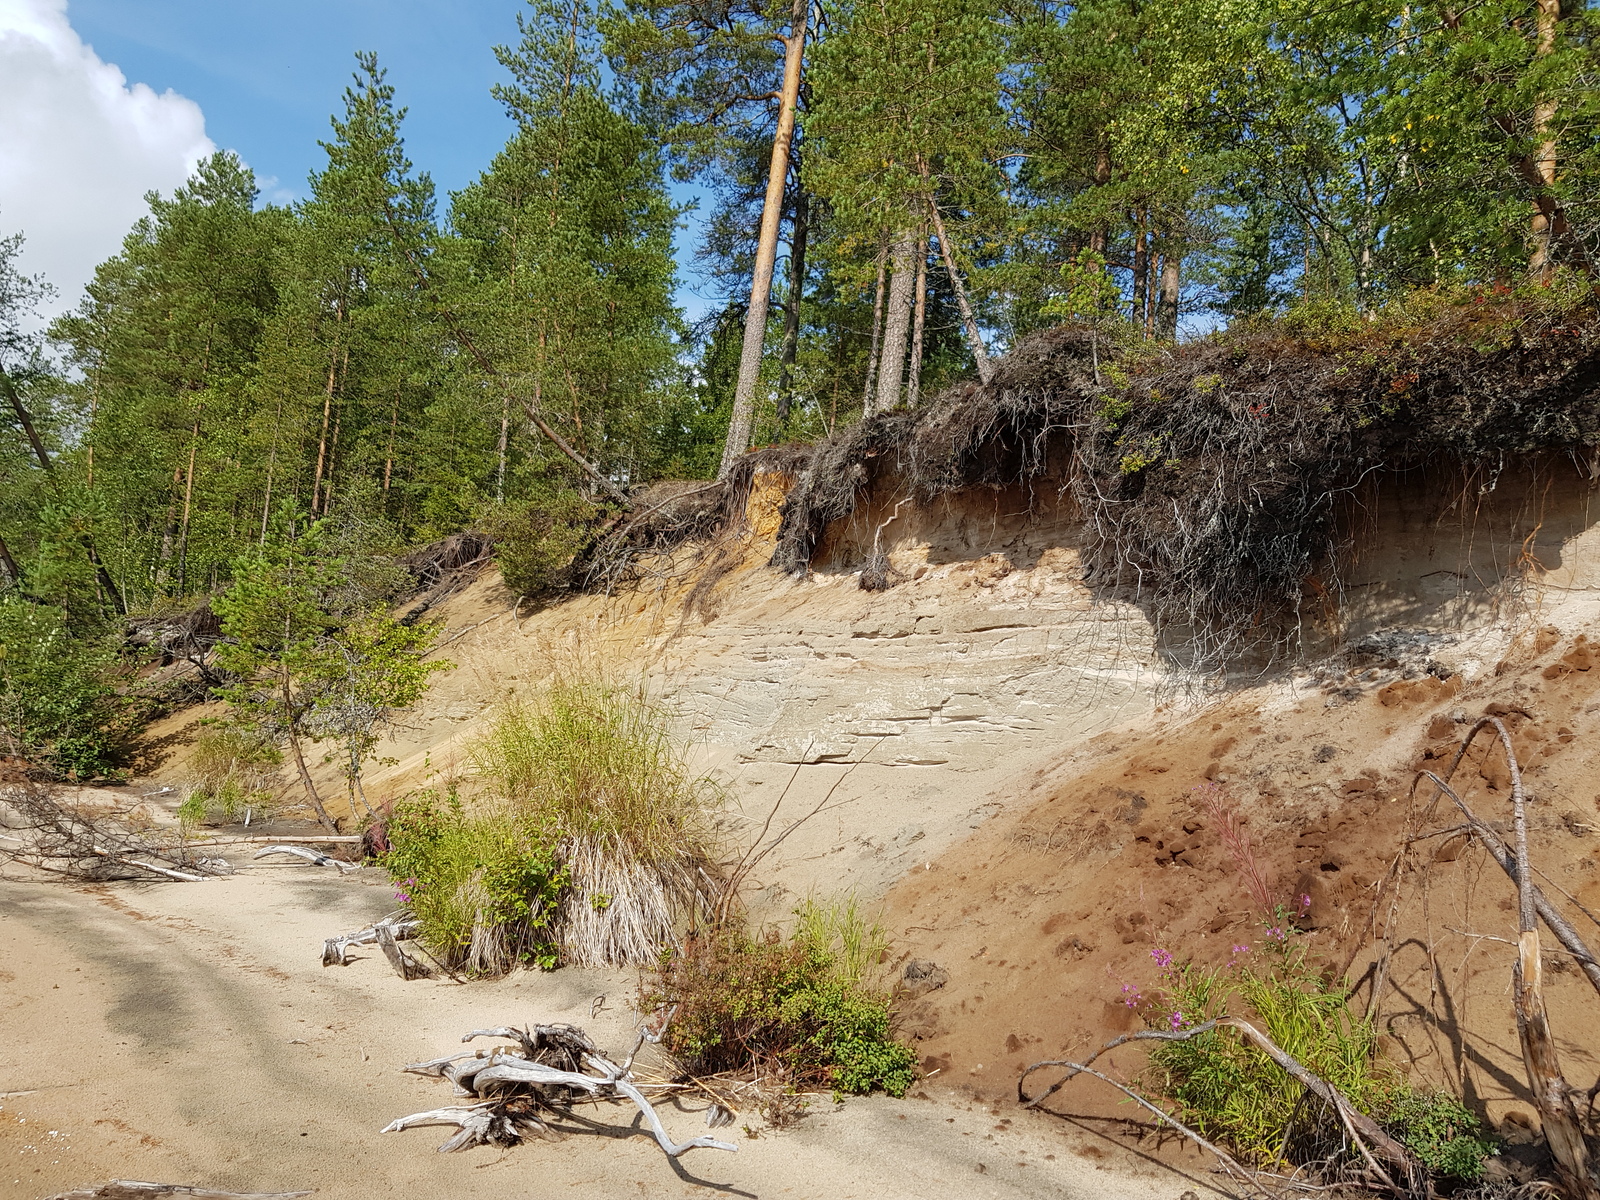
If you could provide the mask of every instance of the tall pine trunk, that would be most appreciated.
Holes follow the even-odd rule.
[[[1180,276],[1181,254],[1175,242],[1169,242],[1163,250],[1156,310],[1156,335],[1162,339],[1176,339],[1177,331],[1181,280]]]
[[[1535,108],[1532,134],[1536,148],[1531,171],[1535,194],[1531,229],[1530,272],[1541,281],[1548,279],[1554,267],[1553,241],[1556,235],[1564,231],[1564,214],[1553,198],[1557,172],[1557,144],[1554,130],[1557,106],[1553,99],[1544,99]],[[1560,0],[1537,0],[1536,22],[1537,38],[1535,53],[1538,58],[1548,57],[1555,49],[1560,15]]]
[[[913,301],[915,234],[908,230],[896,235],[891,252],[891,273],[882,349],[879,363],[876,396],[873,413],[887,412],[899,405]]]
[[[928,246],[927,227],[925,223],[918,237],[914,312],[912,330],[910,360],[907,377],[906,402],[908,407],[916,407],[919,401],[924,350],[924,339],[927,291],[927,268]]]
[[[881,238],[878,253],[870,346],[862,398],[863,414],[871,415],[880,352],[883,314],[886,287],[887,243]]]
[[[793,402],[793,374],[797,356],[800,311],[805,275],[805,261],[808,237],[809,208],[807,194],[797,181],[791,231],[788,290],[785,305],[785,321],[777,402],[777,417],[780,428],[786,428]]]
[[[746,450],[753,430],[755,393],[758,382],[770,303],[771,287],[790,152],[794,134],[803,55],[811,0],[793,0],[790,35],[785,39],[785,61],[778,124],[772,152],[738,374],[730,425],[717,478],[726,478],[734,463]]]
[[[988,384],[993,374],[993,367],[969,302],[943,221],[936,203],[930,194],[928,198],[928,206],[942,257],[956,300],[969,346],[981,381]]]

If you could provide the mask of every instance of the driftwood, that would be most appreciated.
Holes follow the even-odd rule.
[[[91,1187],[58,1194],[47,1200],[150,1200],[157,1197],[178,1196],[194,1197],[198,1200],[290,1200],[311,1195],[310,1191],[266,1193],[238,1193],[180,1185],[124,1180],[113,1180],[97,1188]]]
[[[529,1134],[551,1136],[551,1120],[570,1115],[573,1105],[583,1100],[627,1100],[636,1105],[662,1150],[673,1159],[696,1147],[736,1152],[737,1146],[703,1135],[678,1144],[667,1133],[644,1089],[671,1085],[641,1084],[632,1074],[632,1062],[645,1042],[659,1042],[661,1030],[651,1032],[642,1027],[632,1052],[620,1065],[601,1053],[580,1027],[555,1023],[520,1029],[509,1027],[469,1031],[462,1039],[497,1038],[515,1043],[483,1051],[458,1053],[401,1068],[407,1072],[450,1080],[457,1094],[478,1102],[424,1111],[393,1121],[383,1132],[396,1132],[423,1125],[455,1125],[459,1130],[438,1148],[441,1153],[481,1144],[512,1146]]]
[[[1404,1146],[1394,1140],[1371,1118],[1359,1112],[1340,1090],[1310,1071],[1249,1022],[1228,1015],[1179,1031],[1145,1030],[1114,1038],[1082,1063],[1065,1060],[1047,1060],[1031,1064],[1018,1079],[1018,1099],[1026,1107],[1036,1107],[1079,1074],[1089,1074],[1120,1089],[1155,1116],[1218,1158],[1224,1171],[1257,1190],[1268,1191],[1257,1176],[1221,1149],[1131,1089],[1092,1069],[1092,1064],[1101,1056],[1122,1045],[1137,1041],[1181,1042],[1222,1027],[1233,1028],[1268,1055],[1283,1070],[1336,1112],[1352,1145],[1364,1159],[1375,1180],[1393,1192],[1423,1195],[1427,1192],[1426,1171]],[[1068,1073],[1036,1096],[1028,1096],[1024,1085],[1034,1071],[1065,1066]],[[1398,1185],[1389,1170],[1405,1181]]]
[[[1425,771],[1441,794],[1448,795],[1471,823],[1473,830],[1511,875],[1518,888],[1518,954],[1513,969],[1513,1003],[1529,1086],[1556,1169],[1560,1189],[1571,1200],[1600,1200],[1600,1193],[1590,1173],[1590,1157],[1576,1102],[1578,1092],[1565,1081],[1543,997],[1539,920],[1541,915],[1561,937],[1561,932],[1541,909],[1529,862],[1527,842],[1526,799],[1519,767],[1507,728],[1495,717],[1481,718],[1467,734],[1444,780]],[[1505,845],[1447,784],[1479,731],[1493,726],[1507,760],[1513,811],[1513,842],[1510,867],[1505,863]],[[1588,974],[1596,960],[1572,931],[1578,949],[1568,946]]]
[[[433,973],[429,968],[403,950],[398,944],[398,939],[393,926],[380,924],[374,927],[376,943],[397,974],[407,981],[430,977]]]
[[[253,857],[257,859],[274,854],[287,854],[303,858],[318,866],[332,865],[342,874],[360,870],[360,864],[352,863],[337,859],[302,845],[274,844],[262,848]]]
[[[185,841],[176,830],[150,831],[134,828],[133,804],[126,810],[103,810],[62,802],[57,790],[41,782],[27,782],[0,789],[0,816],[4,817],[5,832],[0,837],[0,861],[14,861],[38,870],[80,879],[151,878],[195,883],[234,872],[226,860],[196,854],[198,847]]]
[[[348,950],[355,946],[377,944],[381,947],[378,930],[382,926],[389,931],[391,942],[414,938],[420,923],[407,917],[405,910],[397,910],[365,928],[326,939],[323,946],[322,963],[324,967],[334,965],[349,966]]]

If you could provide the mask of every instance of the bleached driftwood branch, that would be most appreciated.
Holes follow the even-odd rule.
[[[303,858],[318,866],[329,865],[336,867],[341,874],[348,873],[360,870],[360,864],[352,863],[337,859],[302,845],[274,844],[262,848],[253,857],[257,859],[274,854],[288,854]]]
[[[334,965],[347,966],[349,948],[362,945],[381,945],[379,932],[380,928],[388,931],[393,942],[414,938],[420,923],[406,915],[405,910],[397,910],[364,928],[348,933],[325,939],[321,962],[324,967]]]
[[[621,1066],[602,1054],[581,1028],[559,1024],[474,1030],[463,1036],[464,1043],[480,1037],[500,1038],[516,1043],[474,1053],[464,1052],[405,1066],[404,1071],[450,1080],[459,1095],[478,1098],[479,1103],[428,1110],[392,1121],[382,1132],[395,1132],[421,1125],[457,1125],[460,1130],[438,1148],[443,1153],[478,1144],[513,1145],[528,1133],[547,1134],[550,1128],[539,1114],[566,1115],[578,1098],[626,1100],[637,1106],[662,1151],[675,1158],[696,1147],[736,1152],[737,1146],[705,1135],[674,1143],[631,1070],[632,1061],[644,1042],[659,1040],[660,1033],[641,1030],[637,1044]]]
[[[126,1180],[113,1180],[101,1186],[81,1189],[55,1195],[48,1200],[151,1200],[158,1197],[180,1196],[191,1197],[197,1200],[289,1200],[310,1195],[311,1191],[301,1191],[270,1193],[246,1193],[228,1192],[190,1186]]]

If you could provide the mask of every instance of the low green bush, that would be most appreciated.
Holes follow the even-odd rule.
[[[1393,1066],[1382,1059],[1372,1023],[1352,1010],[1347,982],[1316,968],[1294,923],[1295,913],[1281,908],[1267,921],[1260,946],[1235,945],[1229,963],[1216,969],[1178,960],[1161,948],[1151,952],[1162,975],[1159,991],[1147,997],[1130,985],[1124,988],[1123,1002],[1140,1009],[1148,1025],[1163,1030],[1186,1030],[1223,1015],[1240,1016],[1256,1025],[1285,1052],[1345,1094],[1359,1110],[1380,1122],[1434,1174],[1470,1181],[1478,1178],[1491,1145],[1480,1136],[1478,1122],[1454,1096],[1413,1091]],[[1180,1119],[1249,1160],[1264,1166],[1298,1165],[1339,1156],[1345,1140],[1336,1114],[1315,1100],[1264,1052],[1247,1042],[1237,1030],[1225,1026],[1182,1041],[1160,1043],[1151,1054],[1150,1089],[1174,1102]]]
[[[513,591],[528,596],[561,584],[564,571],[590,542],[599,509],[571,490],[554,490],[518,505],[504,504],[491,509],[479,523],[483,531],[492,541],[505,586]]]
[[[902,1097],[917,1077],[913,1049],[894,1039],[889,995],[870,980],[883,946],[881,930],[861,920],[851,903],[832,907],[809,904],[799,909],[796,930],[786,939],[773,930],[758,938],[735,930],[714,931],[689,940],[682,950],[669,952],[641,990],[641,1007],[675,1006],[663,1043],[694,1075],[758,1071],[764,1076],[780,1075],[793,1090],[827,1087],[840,1094],[863,1094],[877,1090]]]
[[[1458,1098],[1443,1092],[1433,1093],[1410,1091],[1391,1105],[1384,1118],[1384,1123],[1389,1132],[1410,1149],[1432,1174],[1471,1183],[1482,1177],[1485,1160],[1495,1151],[1494,1143],[1484,1136],[1480,1122]]]
[[[386,815],[382,834],[387,846],[380,861],[395,882],[396,896],[420,922],[420,943],[447,968],[477,976],[502,974],[519,964],[551,969],[559,962],[555,919],[567,876],[557,858],[550,830],[499,809],[470,813],[453,792],[443,797],[425,792],[397,802]]]

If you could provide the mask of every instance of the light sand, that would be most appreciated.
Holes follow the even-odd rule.
[[[637,1114],[613,1105],[591,1110],[595,1128],[548,1143],[438,1155],[446,1129],[378,1134],[396,1116],[450,1103],[447,1084],[398,1072],[398,1065],[448,1052],[467,1028],[560,1019],[585,1024],[608,1049],[631,1044],[631,974],[567,970],[467,985],[400,981],[375,954],[342,969],[319,966],[320,938],[364,923],[390,908],[390,889],[371,871],[340,879],[308,866],[259,868],[206,884],[73,886],[25,881],[0,881],[0,1197],[29,1200],[116,1176],[242,1190],[316,1189],[319,1197],[643,1197],[714,1194],[802,1198],[1048,1197],[1173,1199],[1196,1184],[1051,1118],[983,1107],[928,1081],[917,1100],[853,1099],[836,1108],[825,1096],[790,1130],[724,1131],[740,1145],[737,1155],[694,1150],[674,1165],[638,1127]],[[699,1113],[667,1111],[668,1126],[679,1139],[704,1130]]]

